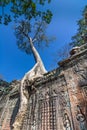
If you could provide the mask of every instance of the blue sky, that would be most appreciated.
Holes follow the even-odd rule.
[[[40,49],[39,48],[39,52],[46,68],[49,71],[57,67],[57,62],[54,61],[55,54],[58,49],[59,49],[64,45],[70,42],[71,41],[71,37],[77,32],[78,25],[77,27],[77,19],[78,21],[81,17],[82,11],[87,3],[87,0],[52,0],[51,4],[49,7],[53,12],[53,17],[52,21],[48,27],[47,30],[47,34],[51,35],[49,36],[54,36],[56,37],[55,41],[52,42],[48,48]],[[8,26],[0,25],[0,74],[3,75],[4,79],[5,80],[10,82],[11,81],[15,79],[21,79],[27,71],[31,69],[34,65],[34,60],[32,55],[27,55],[19,50],[16,44],[16,39],[14,33],[14,26],[12,23]],[[57,60],[57,57],[56,58]]]

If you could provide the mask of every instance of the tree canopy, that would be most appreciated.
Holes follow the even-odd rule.
[[[17,40],[17,44],[19,49],[27,53],[27,54],[31,54],[32,52],[32,51],[31,47],[29,43],[30,43],[30,38],[32,38],[32,41],[35,46],[35,44],[36,42],[39,48],[40,46],[41,48],[42,44],[41,43],[44,43],[43,40],[44,42],[45,40],[45,45],[46,45],[48,46],[49,41],[54,39],[51,37],[50,39],[46,34],[46,30],[47,24],[46,22],[41,20],[39,21],[34,21],[34,24],[29,22],[30,21],[24,20],[23,20],[21,21],[16,25],[15,29],[15,33]],[[44,45],[44,44],[43,45],[43,47]]]
[[[16,20],[21,17],[22,18],[24,18],[30,21],[33,17],[35,19],[39,18],[37,19],[41,18],[47,22],[48,23],[50,23],[52,16],[52,12],[48,9],[44,9],[44,7],[48,2],[48,4],[52,1],[50,0],[2,0],[0,1],[1,11],[2,13],[0,15],[0,23],[4,23],[5,25],[9,25],[7,24],[13,20],[13,19]],[[6,8],[8,8],[8,11],[6,11]]]
[[[82,13],[82,18],[77,22],[79,23],[77,23],[79,28],[78,29],[76,35],[72,37],[72,43],[71,41],[70,45],[75,46],[79,46],[86,43],[87,41],[87,7],[86,5]]]
[[[49,24],[51,22],[52,16],[52,12],[46,6],[52,1],[50,0],[1,0],[0,5],[2,9],[2,13],[0,17],[0,23],[3,24],[7,25],[13,20],[15,20],[15,33],[17,40],[17,44],[19,49],[29,54],[33,51],[32,50],[29,43],[30,42],[30,38],[32,38],[32,42],[35,43],[39,43],[37,44],[39,47],[41,42],[42,44],[43,40],[46,41],[47,44],[49,40],[45,32],[47,24]],[[7,14],[6,11],[7,7],[8,9]]]

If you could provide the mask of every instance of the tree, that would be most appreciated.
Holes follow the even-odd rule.
[[[28,54],[29,54],[33,53],[35,61],[35,63],[34,67],[25,74],[21,81],[20,90],[20,106],[17,115],[13,124],[13,130],[21,130],[21,126],[23,122],[24,117],[26,113],[27,107],[29,101],[28,101],[32,93],[32,91],[35,91],[36,89],[34,84],[37,79],[40,78],[47,72],[44,66],[40,56],[35,48],[36,42],[39,47],[41,44],[41,42],[46,41],[47,44],[49,40],[48,38],[45,34],[46,25],[50,23],[52,16],[52,14],[50,10],[42,9],[42,6],[46,4],[46,2],[50,4],[51,0],[1,0],[2,13],[0,21],[2,23],[4,22],[5,25],[8,25],[9,21],[10,23],[12,19],[15,19],[16,25],[15,30],[15,34],[17,38],[17,44],[19,48],[20,49],[24,51]],[[7,5],[10,9],[10,13],[9,15],[5,13],[5,7],[7,7]]]
[[[48,23],[50,23],[52,15],[52,14],[50,10],[45,8],[44,10],[44,5],[48,3],[48,4],[52,1],[50,0],[1,0],[0,3],[0,5],[2,9],[1,12],[2,10],[2,14],[0,16],[0,23],[4,23],[5,25],[9,25],[7,24],[13,20],[13,19],[17,20],[19,18],[23,18],[23,17],[28,20],[30,21],[32,18],[37,19],[37,17],[40,17]],[[6,13],[5,9],[8,8],[8,12]]]
[[[77,23],[79,27],[75,36],[72,37],[72,43],[71,41],[70,45],[75,46],[79,46],[86,43],[87,41],[87,7],[86,5],[82,13],[82,18],[77,22],[79,23]]]
[[[21,21],[17,26],[15,29],[15,33],[18,40],[17,42],[18,46],[18,47],[27,53],[31,53],[32,52],[34,56],[35,61],[35,65],[34,66],[31,70],[26,73],[21,81],[20,98],[20,107],[14,123],[13,126],[13,130],[21,130],[21,126],[24,118],[24,116],[26,113],[28,102],[29,99],[32,92],[35,88],[34,84],[37,79],[43,76],[43,74],[47,72],[40,57],[40,56],[37,51],[35,47],[34,48],[34,44],[37,40],[38,42],[38,46],[40,41],[47,40],[46,36],[45,35],[44,28],[45,30],[45,23],[46,25],[45,21],[41,21],[37,22],[36,23],[32,28],[31,24],[27,21]],[[30,37],[31,32],[33,27],[34,27],[33,32],[33,33]],[[31,36],[34,34],[33,39]]]
[[[19,48],[20,49],[27,53],[28,54],[34,53],[33,54],[35,60],[35,64],[34,67],[25,74],[21,81],[20,97],[21,101],[20,102],[20,106],[19,111],[16,117],[15,121],[13,125],[13,130],[21,130],[21,126],[24,118],[24,116],[26,113],[28,101],[33,90],[34,92],[36,89],[34,85],[36,80],[39,78],[42,78],[47,71],[46,70],[44,66],[40,56],[37,51],[35,47],[36,43],[39,47],[42,45],[41,42],[44,43],[43,41],[45,41],[47,44],[48,46],[48,42],[52,39],[50,39],[46,36],[46,32],[45,31],[47,27],[47,24],[45,20],[39,19],[39,21],[33,20],[31,24],[30,21],[26,20],[22,20],[18,23],[17,24],[15,28],[15,34],[17,38],[17,44]]]
[[[52,38],[48,38],[48,36],[46,34],[47,23],[45,21],[41,20],[35,21],[33,20],[31,24],[28,20],[23,20],[18,23],[17,24],[15,28],[15,33],[17,40],[17,44],[19,49],[27,53],[27,54],[31,54],[32,52],[31,44],[29,44],[30,42],[30,37],[32,40],[33,44],[39,47],[43,46],[42,45],[41,43],[44,43],[44,40],[47,46],[48,46],[49,41],[53,39]]]

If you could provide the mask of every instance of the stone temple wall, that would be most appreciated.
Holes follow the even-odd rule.
[[[79,51],[72,55],[67,59],[59,63],[60,67],[44,75],[45,76],[41,79],[36,81],[35,86],[37,90],[36,92],[31,95],[28,106],[27,112],[25,116],[25,118],[21,127],[21,130],[87,130],[87,44],[85,44],[85,46],[80,47]],[[1,107],[0,114],[0,130],[11,130],[12,125],[14,121],[19,108],[20,100],[19,92],[20,82],[16,83],[14,83],[13,88],[8,95],[5,96],[0,102],[0,109]]]

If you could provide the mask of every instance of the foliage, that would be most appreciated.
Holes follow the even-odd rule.
[[[86,43],[87,41],[87,7],[86,5],[82,13],[82,18],[77,22],[79,23],[77,23],[79,27],[75,36],[72,37],[72,43],[71,41],[70,45],[75,46],[79,46]]]
[[[3,23],[3,21],[5,25],[9,25],[7,24],[12,21],[12,19],[18,20],[16,19],[20,18],[24,18],[30,21],[32,18],[37,19],[37,18],[39,19],[40,17],[48,23],[50,23],[52,16],[52,14],[50,10],[46,9],[41,9],[45,6],[44,5],[48,3],[48,4],[52,1],[50,0],[1,0],[0,3],[0,5],[2,9],[2,14],[0,16],[0,23]],[[7,7],[8,9],[7,14],[5,10],[6,10]]]
[[[37,42],[38,47],[40,47],[43,45],[40,43],[45,43],[43,42],[44,40],[46,44],[44,44],[48,46],[49,41],[54,39],[48,37],[47,35],[46,37],[46,32],[47,24],[46,22],[41,20],[37,21],[33,21],[31,24],[28,20],[23,20],[19,22],[15,28],[15,33],[17,40],[17,44],[19,48],[20,49],[28,54],[31,54],[32,52],[31,45],[30,47],[29,41],[30,43],[30,39],[31,37],[34,44],[35,46]]]
[[[17,80],[10,82],[9,84],[8,82],[1,79],[0,80],[0,96],[4,94],[9,94],[9,93],[12,89],[13,88],[12,85],[13,82],[16,83],[17,81]]]
[[[15,30],[15,34],[17,39],[17,44],[19,48],[20,49],[24,51],[28,54],[30,54],[32,52],[29,44],[30,40],[29,38],[31,37],[34,42],[34,43],[38,43],[38,46],[40,46],[40,43],[44,41],[42,40],[46,41],[47,44],[45,45],[48,45],[48,41],[49,41],[48,37],[45,34],[46,25],[50,23],[52,18],[52,14],[50,10],[43,7],[47,7],[45,5],[49,4],[52,1],[50,0],[1,0],[1,4],[0,5],[2,8],[2,13],[0,17],[0,21],[1,25],[4,21],[5,26],[6,25],[14,19],[16,24]],[[8,14],[5,12],[6,8],[8,8],[10,10]]]
[[[0,88],[3,87],[8,87],[9,85],[9,83],[1,79],[0,80]]]
[[[1,79],[0,80],[0,96],[7,93],[8,92],[9,84],[9,83]]]
[[[45,35],[46,26],[51,22],[52,16],[52,12],[48,9],[44,7],[48,7],[47,4],[48,4],[52,1],[50,0],[1,0],[0,5],[2,8],[2,13],[0,17],[0,23],[2,24],[4,23],[6,25],[13,20],[15,20],[16,25],[15,30],[15,36],[16,34],[18,48],[27,53],[27,54],[31,54],[32,52],[32,50],[29,43],[30,41],[30,36],[32,39],[34,44],[35,43],[39,43],[37,44],[40,48],[41,43],[44,41],[46,41],[46,45],[48,45],[49,38]],[[7,14],[6,11],[6,7],[7,9]],[[9,8],[9,12],[8,10]]]

